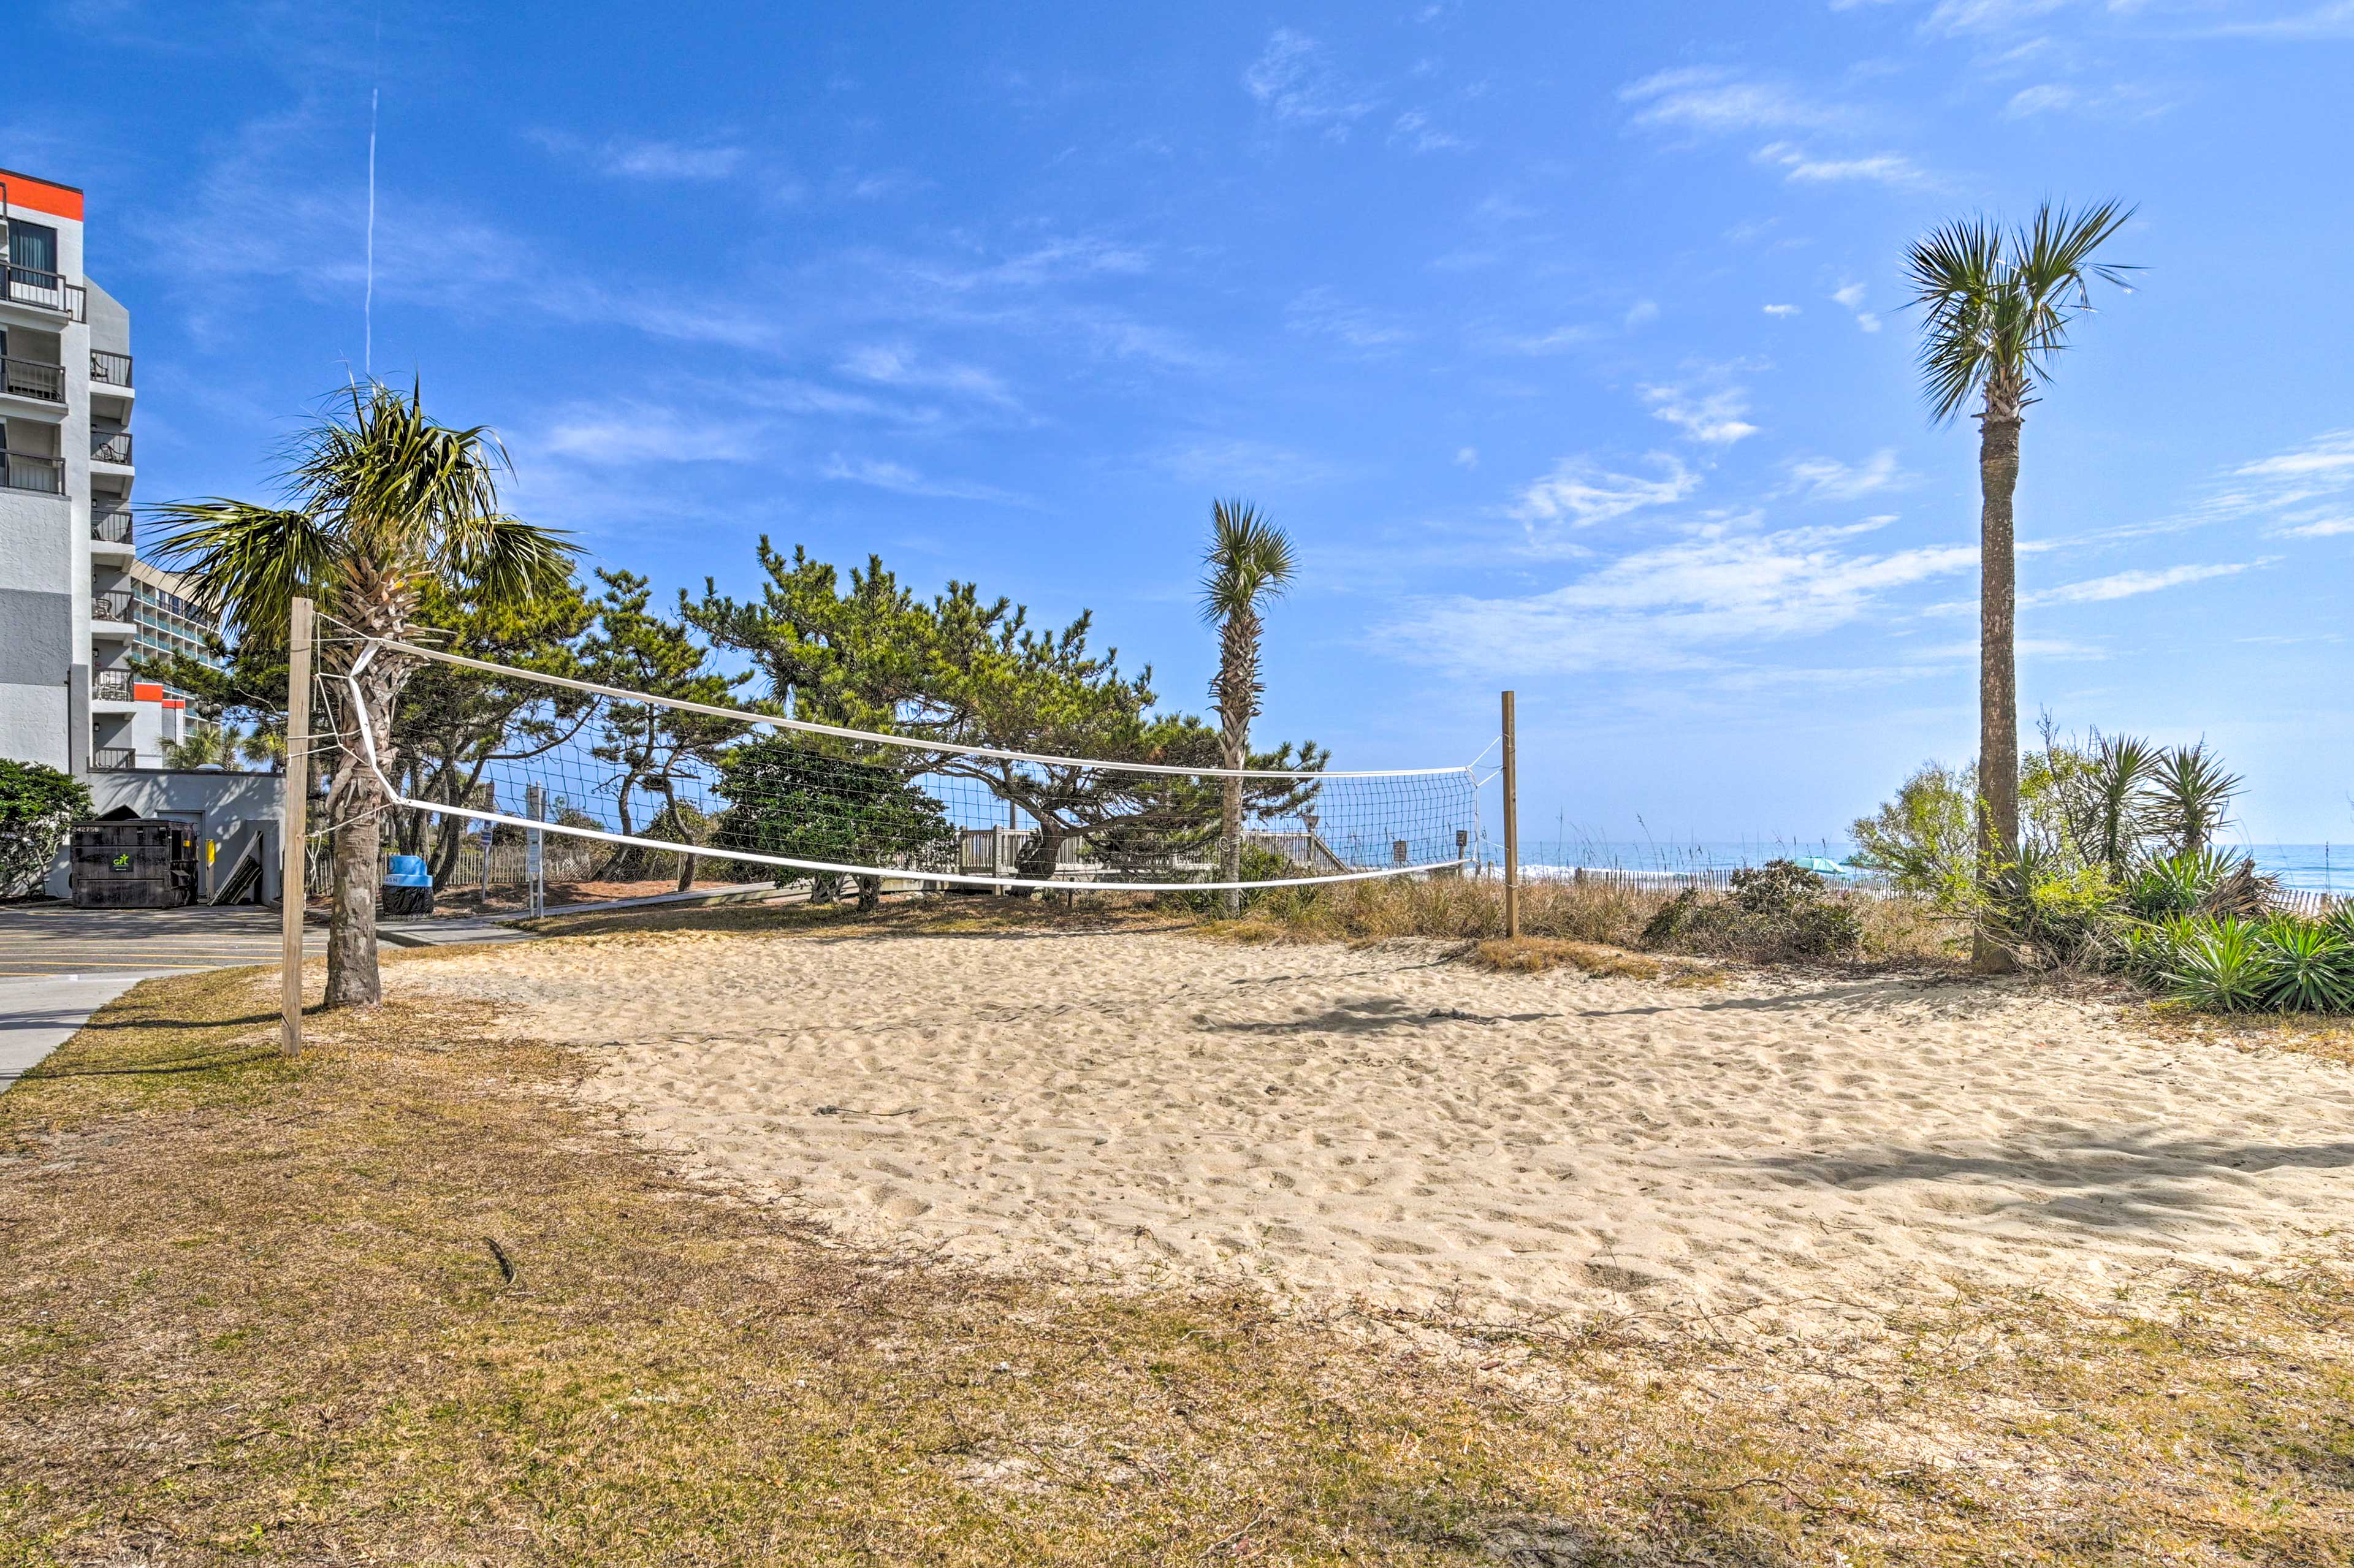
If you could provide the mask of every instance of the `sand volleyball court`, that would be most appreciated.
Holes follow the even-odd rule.
[[[1520,1319],[1583,1310],[1740,1313],[1755,1327],[1873,1310],[1975,1284],[2110,1296],[2188,1264],[2242,1268],[2285,1260],[2354,1210],[2354,1072],[2313,1059],[2156,1040],[2118,1026],[2113,1007],[1974,984],[1755,974],[1711,989],[1582,975],[1495,976],[1447,959],[1443,945],[1236,947],[1178,934],[1038,932],[1019,934],[637,935],[482,949],[392,969],[395,984],[500,1001],[508,1031],[588,1048],[599,1065],[584,1087],[649,1146],[693,1173],[730,1182],[859,1244],[1000,1268],[1182,1287],[1246,1280],[1301,1298]]]

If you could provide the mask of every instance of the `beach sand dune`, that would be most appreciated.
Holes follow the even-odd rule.
[[[1490,974],[1450,960],[1439,945],[1238,947],[1171,934],[1052,932],[975,935],[649,935],[482,949],[391,969],[394,983],[504,1001],[513,1032],[588,1048],[600,1063],[583,1088],[679,1167],[774,1202],[858,1244],[974,1265],[1156,1287],[1248,1282],[1296,1298],[1521,1320],[1578,1312],[1734,1315],[1768,1332],[1823,1314],[1853,1319],[1976,1285],[2108,1296],[2185,1264],[2233,1268],[2281,1263],[2346,1216],[2354,1190],[2354,1072],[2316,1060],[2152,1039],[2117,1022],[2115,1009],[2006,985],[1749,973],[1711,990],[1636,979]]]

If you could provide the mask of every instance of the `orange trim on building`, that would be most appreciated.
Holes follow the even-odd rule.
[[[163,702],[164,695],[164,688],[160,683],[134,683],[133,689],[134,701]]]
[[[177,710],[186,708],[186,699],[169,698],[163,699],[162,706],[168,710]]]
[[[80,222],[84,216],[84,195],[80,189],[45,181],[7,169],[0,169],[0,185],[5,185],[7,204],[12,210],[20,208]]]

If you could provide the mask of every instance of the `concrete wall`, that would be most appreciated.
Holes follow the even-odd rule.
[[[67,498],[0,488],[0,756],[64,768],[70,766],[68,740],[69,682],[75,657],[71,598],[72,552],[69,531],[72,510]]]
[[[201,854],[206,843],[215,846],[212,859],[199,880],[204,896],[233,869],[235,856],[258,831],[265,839],[263,897],[275,902],[280,884],[277,832],[282,814],[284,777],[273,774],[145,769],[90,775],[94,815],[104,817],[125,807],[139,817],[188,822],[198,831]],[[61,854],[44,889],[51,896],[64,898],[69,893],[66,861]]]

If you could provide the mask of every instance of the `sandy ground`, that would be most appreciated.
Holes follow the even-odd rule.
[[[1238,947],[1176,934],[643,936],[491,948],[392,969],[394,983],[517,1002],[507,1027],[600,1054],[586,1094],[618,1109],[634,1134],[696,1174],[734,1183],[859,1243],[979,1264],[1163,1286],[1250,1280],[1299,1298],[1486,1318],[1548,1317],[1596,1308],[1664,1318],[1703,1311],[1770,1332],[1823,1314],[1853,1319],[1973,1283],[2104,1296],[2160,1280],[2178,1262],[2240,1268],[2284,1260],[2354,1210],[2354,1072],[2315,1060],[2137,1037],[2106,1007],[1990,985],[1751,975],[1713,990],[1575,973],[1500,977],[1446,960],[1437,945]]]

